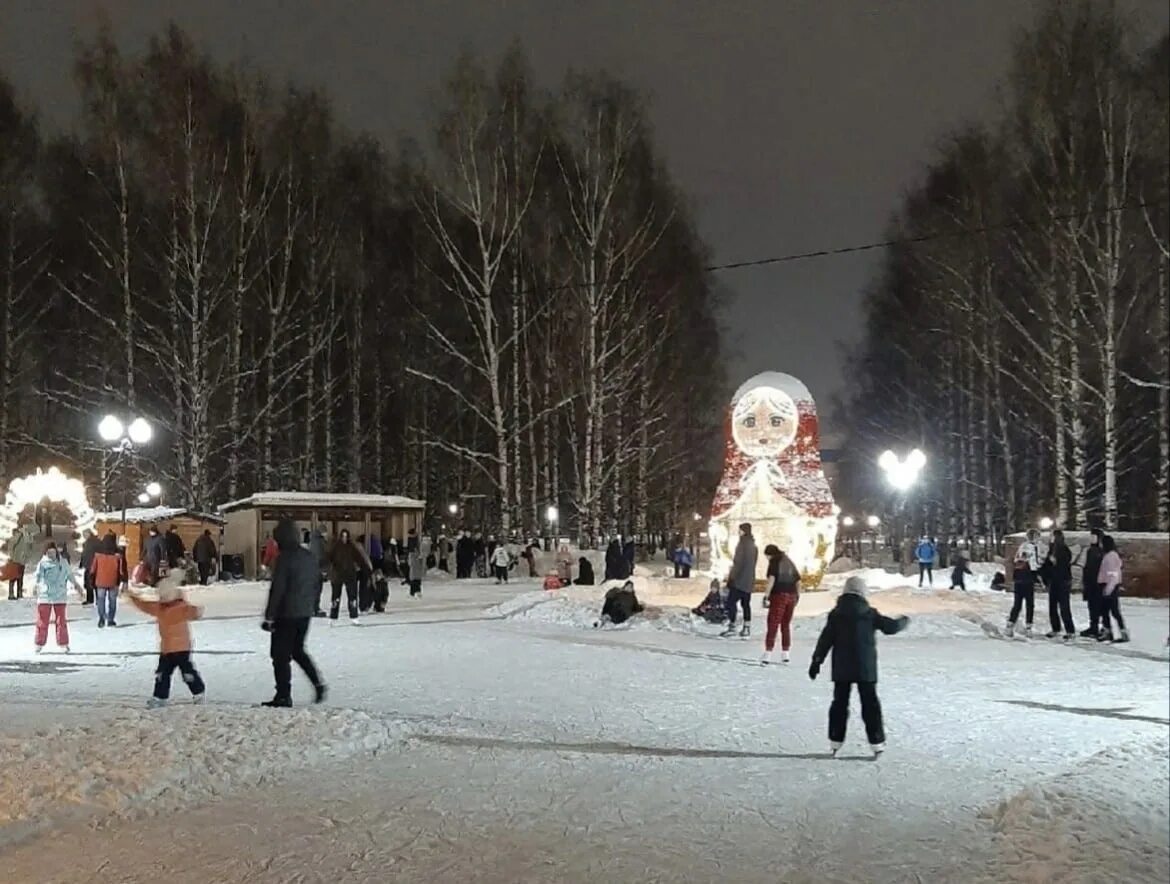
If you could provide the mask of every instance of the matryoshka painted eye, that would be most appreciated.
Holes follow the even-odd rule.
[[[770,419],[770,423],[773,428],[778,428],[783,425],[784,419],[779,415],[773,414]]]
[[[752,428],[756,427],[756,419],[754,415],[749,415],[745,417],[743,423],[745,427]]]

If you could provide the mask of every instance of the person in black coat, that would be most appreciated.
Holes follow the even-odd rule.
[[[1075,640],[1076,630],[1071,611],[1070,600],[1072,577],[1072,553],[1065,541],[1063,531],[1057,529],[1053,534],[1051,543],[1046,560],[1048,567],[1048,585],[1050,628],[1047,638],[1054,638],[1060,635],[1062,624],[1065,642]]]
[[[608,544],[605,556],[605,564],[604,581],[623,580],[628,576],[625,572],[625,561],[619,541],[615,538]]]
[[[192,549],[192,557],[198,569],[200,585],[207,586],[214,569],[218,551],[210,530],[206,530],[195,542]]]
[[[1104,552],[1102,544],[1103,533],[1101,529],[1092,529],[1089,547],[1085,551],[1082,569],[1082,586],[1083,598],[1087,605],[1090,621],[1088,628],[1081,632],[1082,637],[1098,638],[1100,621],[1102,610],[1103,595],[1099,574]]]
[[[595,585],[595,579],[593,567],[590,561],[584,557],[580,557],[578,563],[578,578],[574,581],[574,585],[585,586],[591,586]]]
[[[905,629],[909,621],[905,616],[894,619],[882,615],[867,602],[865,580],[856,576],[848,579],[834,609],[830,612],[815,649],[809,672],[809,678],[815,680],[827,655],[832,651],[832,679],[834,683],[834,695],[829,712],[829,739],[834,756],[843,744],[846,733],[852,687],[856,683],[869,743],[876,757],[884,750],[885,737],[881,706],[876,691],[878,673],[875,632],[880,631],[890,636]]]
[[[183,558],[186,552],[185,546],[174,525],[172,525],[167,530],[164,536],[164,544],[169,568],[173,569],[177,567],[179,563]]]
[[[102,542],[96,533],[87,533],[80,556],[80,565],[83,571],[85,592],[85,600],[82,605],[93,605],[95,597],[95,586],[91,569],[94,557],[102,548]]]
[[[314,663],[305,650],[304,646],[309,626],[317,608],[319,596],[320,565],[315,556],[300,545],[295,523],[290,519],[281,519],[272,534],[281,551],[276,560],[265,610],[263,628],[272,634],[270,651],[275,679],[275,694],[273,700],[261,704],[270,707],[291,707],[291,662],[295,661],[309,679],[315,690],[315,702],[321,703],[326,695],[326,687]]]

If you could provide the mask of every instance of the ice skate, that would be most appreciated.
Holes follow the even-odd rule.
[[[772,653],[771,651],[765,651],[762,656],[761,661],[761,665],[766,666],[771,663]]]
[[[280,697],[275,697],[271,700],[262,702],[259,705],[266,708],[289,708],[292,706],[291,699]]]
[[[879,743],[877,744],[871,744],[871,748],[873,755],[875,759],[879,758],[885,750],[885,746],[884,743]]]
[[[195,705],[200,705],[204,703],[205,697],[205,693],[200,693],[192,696],[192,703]]]
[[[1076,634],[1072,632],[1067,633],[1063,636],[1063,640],[1065,644],[1074,643],[1076,638]]]
[[[1086,628],[1080,632],[1080,636],[1086,638],[1096,638],[1098,634],[1097,630],[1090,628]]]
[[[750,637],[751,629],[750,625],[746,624],[742,627],[739,633],[740,637],[744,637],[745,638]]]
[[[324,682],[314,686],[315,688],[315,697],[314,702],[317,704],[323,703],[326,698],[327,694],[327,687]]]
[[[790,662],[790,656],[789,651],[786,650],[781,652],[781,662],[786,664]]]
[[[67,645],[61,647],[61,652],[65,654],[69,654],[70,652],[70,647]]]
[[[722,633],[720,633],[720,637],[732,637],[737,635],[737,626],[733,623],[728,625]]]
[[[1060,633],[1055,630],[1051,630],[1045,634],[1045,638],[1049,639],[1053,639],[1059,637]]]
[[[1111,630],[1102,630],[1097,634],[1096,639],[1099,643],[1113,642],[1113,635]]]
[[[106,624],[106,623],[105,619],[99,619],[98,626],[99,629],[105,628]]]
[[[1031,624],[1026,624],[1024,631],[1024,636],[1029,639],[1033,637],[1033,628]]]
[[[41,654],[43,651],[43,646],[35,646],[34,652],[37,654]]]
[[[168,700],[154,697],[150,697],[147,702],[146,707],[149,709],[163,708],[168,704]]]
[[[1119,635],[1114,639],[1112,639],[1112,643],[1116,644],[1123,643],[1128,643],[1130,639],[1128,631],[1125,627],[1119,630]]]
[[[1014,635],[1015,624],[1010,621],[1005,626],[1004,634],[1005,638],[1011,639]]]
[[[117,628],[117,623],[112,619],[111,619],[107,622],[107,626],[111,628]]]
[[[831,742],[830,747],[831,756],[835,758],[837,757],[840,750],[843,746],[843,743],[839,742]]]

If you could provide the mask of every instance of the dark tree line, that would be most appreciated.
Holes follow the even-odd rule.
[[[501,530],[540,530],[549,504],[585,533],[660,530],[676,525],[702,501],[718,434],[712,423],[723,386],[715,315],[718,297],[703,269],[708,257],[686,204],[657,153],[642,96],[605,73],[570,73],[555,92],[537,86],[518,48],[490,70],[472,56],[459,58],[442,88],[432,132],[392,148],[339,126],[327,95],[294,86],[277,87],[256,70],[216,64],[173,27],[137,56],[123,55],[106,32],[79,48],[75,68],[84,114],[72,135],[48,135],[0,78],[0,475],[5,481],[47,461],[84,475],[100,495],[111,459],[95,435],[101,414],[145,415],[159,431],[142,468],[170,488],[169,500],[203,508],[262,489],[390,492],[424,496],[439,519],[462,494],[468,515]]]
[[[885,495],[873,461],[883,448],[919,446],[930,455],[930,466],[914,502],[914,521],[959,536],[1031,525],[1043,514],[1068,527],[1170,528],[1170,366],[1168,284],[1170,182],[1167,87],[1170,82],[1170,37],[1151,47],[1139,44],[1108,2],[1050,2],[1030,31],[1020,35],[1003,89],[1004,108],[999,120],[950,134],[919,185],[908,194],[890,229],[891,238],[912,242],[891,248],[865,297],[866,337],[850,373],[855,382],[846,408],[855,458],[846,471],[853,502],[879,507]]]

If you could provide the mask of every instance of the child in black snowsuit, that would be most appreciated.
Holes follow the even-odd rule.
[[[881,707],[876,692],[878,676],[875,631],[891,635],[905,629],[909,621],[905,616],[894,619],[885,617],[869,605],[865,597],[866,583],[861,577],[850,577],[835,608],[829,613],[826,624],[817,643],[809,670],[809,678],[815,680],[827,655],[832,651],[832,679],[834,683],[834,696],[829,712],[829,739],[834,757],[845,740],[852,686],[856,683],[869,744],[876,758],[884,749],[885,738]]]
[[[965,575],[972,575],[972,572],[966,559],[961,555],[956,557],[954,566],[951,577],[951,590],[957,588],[966,592],[965,581]]]

